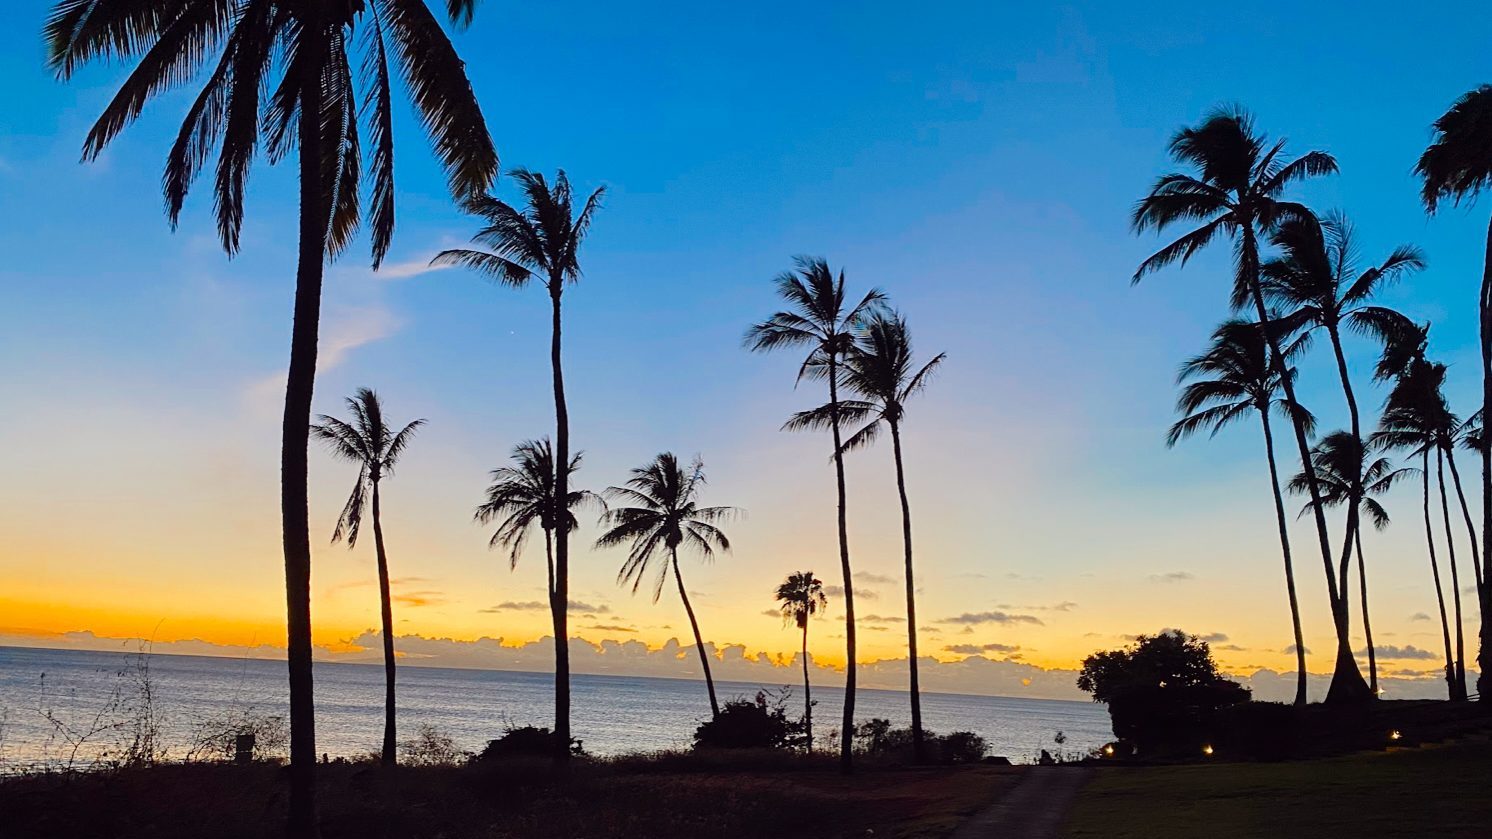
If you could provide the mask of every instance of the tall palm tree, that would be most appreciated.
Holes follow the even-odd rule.
[[[843,363],[843,383],[863,400],[841,400],[838,406],[838,418],[849,421],[870,421],[844,441],[843,448],[847,451],[872,443],[883,425],[889,429],[903,524],[904,572],[908,632],[909,678],[914,755],[919,763],[925,756],[919,684],[911,515],[906,489],[900,430],[907,400],[923,389],[946,355],[941,353],[917,369],[906,321],[899,313],[879,311],[871,315]],[[836,412],[827,405],[800,413],[787,423],[789,429],[828,428]]]
[[[487,249],[452,249],[443,251],[432,260],[432,265],[462,265],[478,271],[500,284],[520,289],[536,282],[544,285],[551,300],[551,362],[556,421],[554,463],[570,462],[569,418],[564,388],[562,357],[562,295],[566,285],[577,282],[582,275],[578,254],[605,191],[604,186],[593,191],[576,212],[571,185],[563,169],[557,172],[552,186],[543,175],[518,168],[511,174],[524,193],[526,204],[522,211],[488,194],[470,197],[464,205],[468,212],[483,218],[486,223],[471,240]],[[567,530],[561,530],[555,538],[552,616],[555,638],[555,725],[556,761],[566,763],[570,756],[570,702],[568,629],[569,543]],[[569,497],[568,472],[558,469],[555,479],[555,497]]]
[[[1315,424],[1309,412],[1295,403],[1279,397],[1280,377],[1269,358],[1271,348],[1260,325],[1242,320],[1228,320],[1215,330],[1209,350],[1181,365],[1177,382],[1186,384],[1177,401],[1177,411],[1183,415],[1168,431],[1167,447],[1205,428],[1214,436],[1224,428],[1254,411],[1260,417],[1283,558],[1297,661],[1295,705],[1302,708],[1307,702],[1307,675],[1304,643],[1287,521],[1279,479],[1270,414],[1273,409],[1308,430]],[[1305,339],[1297,339],[1284,350],[1291,358],[1305,347]],[[1293,378],[1297,370],[1288,366],[1285,376]]]
[[[1282,200],[1283,191],[1297,180],[1337,172],[1336,162],[1328,153],[1313,151],[1287,163],[1283,156],[1284,140],[1270,144],[1242,109],[1219,109],[1206,116],[1200,126],[1179,130],[1168,145],[1172,158],[1195,169],[1196,174],[1174,173],[1163,176],[1133,210],[1132,225],[1135,231],[1163,230],[1179,223],[1203,223],[1143,261],[1133,276],[1133,282],[1174,262],[1184,265],[1192,256],[1222,236],[1235,240],[1236,270],[1231,303],[1236,310],[1252,304],[1260,324],[1269,321],[1260,268],[1259,237],[1272,231],[1281,221],[1308,213],[1302,205]],[[1371,696],[1351,650],[1349,605],[1336,586],[1330,537],[1310,461],[1310,444],[1305,430],[1297,421],[1292,423],[1298,454],[1304,467],[1315,512],[1316,528],[1337,638],[1337,657],[1327,703],[1353,701]],[[1279,335],[1272,329],[1265,332],[1286,402],[1296,403],[1293,380],[1285,375]]]
[[[1492,85],[1482,85],[1464,94],[1433,124],[1434,140],[1418,161],[1416,172],[1423,180],[1422,199],[1428,213],[1434,215],[1443,200],[1455,205],[1473,200],[1484,188],[1492,184]],[[1480,410],[1484,416],[1492,416],[1492,222],[1489,223],[1478,302],[1481,353],[1482,399]],[[1480,624],[1478,662],[1479,675],[1477,689],[1483,700],[1492,700],[1492,586],[1483,584],[1479,592],[1481,620]],[[1492,562],[1492,446],[1481,448],[1482,530],[1481,555]]]
[[[852,768],[855,694],[856,688],[856,633],[852,574],[848,543],[846,489],[839,390],[843,360],[853,347],[855,334],[869,315],[882,304],[885,294],[874,288],[853,305],[846,294],[844,271],[835,276],[823,258],[795,257],[796,270],[782,273],[775,280],[778,294],[789,306],[750,328],[743,341],[749,350],[762,352],[786,348],[805,348],[809,351],[799,369],[798,381],[806,377],[827,379],[829,391],[828,407],[836,477],[838,541],[844,592],[847,660],[844,703],[840,742],[841,768],[848,773]]]
[[[382,405],[376,393],[368,388],[359,388],[354,396],[345,400],[352,422],[325,415],[319,415],[320,423],[311,426],[312,436],[326,444],[335,456],[358,464],[360,468],[356,483],[340,515],[331,540],[334,544],[345,537],[349,548],[355,547],[366,505],[370,504],[374,533],[381,611],[381,621],[385,674],[385,722],[381,756],[383,765],[394,765],[397,754],[395,685],[396,673],[389,571],[381,523],[381,480],[392,475],[397,461],[418,428],[426,423],[423,419],[413,420],[396,433],[385,421]]]
[[[503,547],[509,553],[510,567],[515,569],[527,543],[527,537],[536,524],[543,533],[547,568],[547,591],[552,610],[555,593],[555,576],[553,538],[557,524],[553,499],[555,477],[554,458],[548,437],[521,443],[514,448],[511,457],[513,465],[491,470],[491,483],[486,491],[486,500],[475,509],[474,520],[485,525],[497,520],[498,525],[489,542],[489,548]],[[605,505],[596,494],[586,490],[570,489],[567,497],[564,527],[567,532],[574,531],[578,524],[573,510],[588,503]],[[580,467],[583,453],[577,452],[571,458],[567,473],[571,478]]]
[[[1385,529],[1390,520],[1386,510],[1376,498],[1407,474],[1406,470],[1395,470],[1387,458],[1372,458],[1361,438],[1351,431],[1337,431],[1325,436],[1311,452],[1321,494],[1321,503],[1330,508],[1345,505],[1359,509],[1359,517],[1364,514],[1377,530]],[[1374,696],[1380,695],[1375,647],[1371,627],[1367,580],[1360,528],[1348,530],[1348,538],[1356,551],[1359,576],[1361,608],[1369,665],[1369,684]],[[1304,472],[1291,478],[1288,486],[1291,492],[1302,494],[1308,492]],[[1339,580],[1340,589],[1346,593],[1348,586],[1344,568]],[[1302,509],[1301,516],[1305,515],[1310,509]]]
[[[89,61],[140,59],[86,137],[83,157],[93,160],[157,95],[200,78],[197,70],[211,66],[168,154],[163,183],[169,220],[174,227],[192,182],[216,147],[219,156],[213,191],[219,239],[230,256],[238,251],[245,181],[261,141],[271,161],[295,153],[299,171],[299,247],[291,346],[282,429],[281,504],[286,581],[291,733],[290,832],[305,836],[315,831],[315,748],[310,625],[310,539],[307,492],[307,459],[324,263],[348,246],[360,220],[361,150],[357,117],[362,114],[373,150],[369,171],[372,260],[376,268],[387,252],[394,228],[393,107],[389,47],[456,197],[485,191],[497,174],[499,161],[461,59],[423,0],[356,0],[340,3],[287,3],[274,0],[57,0],[44,28],[48,65],[64,80]],[[446,0],[452,25],[465,26],[474,14],[476,0]],[[359,62],[364,70],[361,97],[352,68]]]
[[[804,720],[807,750],[812,752],[813,746],[811,689],[808,650],[808,631],[810,620],[815,614],[826,610],[828,602],[822,583],[811,571],[791,573],[778,587],[775,596],[784,620],[794,622],[802,634],[801,659],[804,682],[805,709]]]
[[[1458,666],[1458,661],[1465,661],[1452,648],[1452,636],[1434,541],[1430,504],[1430,454],[1439,451],[1455,421],[1446,406],[1441,390],[1445,374],[1445,366],[1420,357],[1412,361],[1400,374],[1381,417],[1378,430],[1372,437],[1372,444],[1377,448],[1406,450],[1421,459],[1423,512],[1428,550],[1443,636],[1448,694],[1452,700],[1465,699],[1464,664]],[[1441,481],[1443,509],[1444,485]],[[1458,650],[1460,630],[1457,626]]]
[[[730,517],[736,511],[729,507],[699,507],[698,492],[705,482],[702,462],[697,458],[686,471],[672,452],[663,452],[646,466],[634,469],[625,487],[609,487],[605,493],[609,499],[634,505],[609,508],[601,520],[609,528],[596,540],[596,547],[611,547],[630,543],[631,550],[618,575],[619,584],[631,583],[635,595],[660,549],[667,551],[666,561],[658,564],[653,586],[653,603],[657,602],[671,570],[692,629],[707,687],[713,717],[719,717],[719,707],[706,651],[697,620],[684,585],[678,559],[679,546],[689,545],[706,560],[714,559],[716,551],[730,551],[729,538],[714,524]]]

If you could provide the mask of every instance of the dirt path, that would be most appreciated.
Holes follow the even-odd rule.
[[[1093,772],[1089,768],[1038,766],[1028,770],[1025,778],[988,808],[976,814],[954,831],[950,839],[1055,839],[1069,807]]]

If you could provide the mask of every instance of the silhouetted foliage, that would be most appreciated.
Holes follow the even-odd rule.
[[[726,702],[712,718],[700,724],[694,735],[695,749],[724,748],[736,748],[772,749],[788,747],[793,741],[800,728],[787,718],[784,706],[785,694],[771,697],[764,691],[759,693],[751,700],[740,698]]]
[[[854,736],[854,748],[865,756],[895,763],[922,762],[941,764],[972,763],[983,759],[988,749],[986,739],[972,732],[960,731],[944,736],[923,728],[923,755],[917,756],[914,732],[911,727],[893,728],[889,720],[882,718],[873,718],[856,726]]]
[[[552,756],[562,745],[556,734],[546,727],[523,726],[508,728],[502,736],[489,742],[473,759],[477,762],[490,761],[512,757],[531,757]],[[576,756],[584,755],[582,740],[571,738],[564,746],[567,753]]]
[[[1076,686],[1094,695],[1094,701],[1108,704],[1114,734],[1124,741],[1134,743],[1142,755],[1179,750],[1189,752],[1199,745],[1213,722],[1214,714],[1220,709],[1250,700],[1250,690],[1222,676],[1205,641],[1174,630],[1137,638],[1135,644],[1122,649],[1096,653],[1085,659]]]

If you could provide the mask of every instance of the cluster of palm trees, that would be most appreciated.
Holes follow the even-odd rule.
[[[1460,578],[1445,472],[1449,472],[1470,548],[1482,623],[1481,671],[1487,679],[1489,602],[1481,565],[1492,520],[1487,447],[1482,444],[1481,423],[1487,404],[1463,422],[1450,410],[1443,391],[1447,367],[1425,357],[1430,328],[1372,300],[1382,288],[1426,266],[1418,248],[1402,244],[1377,263],[1363,266],[1351,224],[1339,213],[1318,214],[1285,196],[1288,188],[1303,179],[1336,173],[1336,160],[1318,150],[1290,160],[1281,141],[1269,142],[1243,110],[1227,107],[1174,134],[1169,149],[1173,158],[1191,170],[1164,175],[1136,206],[1132,221],[1136,232],[1199,224],[1140,264],[1134,280],[1172,263],[1183,263],[1215,241],[1232,240],[1235,268],[1231,306],[1253,317],[1229,319],[1215,330],[1208,350],[1181,366],[1180,418],[1170,429],[1168,445],[1206,428],[1213,434],[1239,419],[1256,415],[1261,423],[1285,571],[1297,662],[1296,705],[1306,703],[1306,664],[1294,565],[1271,416],[1281,416],[1291,431],[1301,468],[1284,486],[1307,499],[1301,514],[1314,520],[1337,642],[1335,667],[1326,699],[1329,704],[1375,697],[1380,693],[1376,652],[1373,644],[1362,533],[1363,519],[1382,530],[1390,519],[1378,496],[1412,473],[1420,476],[1429,563],[1440,614],[1448,694],[1453,699],[1467,699]],[[1441,200],[1470,198],[1492,175],[1492,87],[1469,93],[1436,124],[1437,139],[1419,162],[1425,206],[1432,214]],[[1296,396],[1297,366],[1316,334],[1327,337],[1347,409],[1350,427],[1327,433],[1313,443],[1315,418]],[[1375,430],[1366,434],[1342,339],[1345,331],[1366,336],[1380,348],[1374,379],[1393,383]],[[1454,457],[1458,447],[1482,453],[1483,522],[1479,536]],[[1354,555],[1369,672],[1365,682],[1351,646],[1351,571]],[[1492,383],[1492,252],[1489,248],[1482,303],[1484,380]],[[1454,616],[1454,633],[1447,608],[1431,506],[1432,454]],[[1340,551],[1335,553],[1325,511],[1344,508]],[[1418,468],[1395,468],[1385,455],[1395,452],[1418,462]]]

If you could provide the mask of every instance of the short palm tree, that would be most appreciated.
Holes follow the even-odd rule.
[[[1471,200],[1492,183],[1492,85],[1482,85],[1462,95],[1434,124],[1434,140],[1418,161],[1416,172],[1423,180],[1422,199],[1428,213],[1433,215],[1445,200],[1457,205]],[[1478,300],[1480,336],[1482,388],[1481,414],[1492,417],[1492,221],[1489,226]],[[1483,585],[1479,591],[1481,621],[1480,625],[1478,663],[1478,691],[1483,700],[1492,700],[1492,585]],[[1482,529],[1481,555],[1492,562],[1492,448],[1481,447]]]
[[[1183,415],[1171,428],[1166,439],[1168,447],[1206,428],[1212,436],[1251,413],[1257,414],[1261,422],[1284,565],[1297,661],[1295,705],[1302,708],[1307,702],[1307,678],[1305,650],[1286,513],[1281,492],[1270,415],[1275,410],[1308,430],[1315,422],[1305,409],[1280,397],[1280,378],[1269,359],[1270,345],[1258,324],[1240,320],[1230,320],[1216,328],[1208,351],[1182,364],[1177,381],[1185,385],[1177,401],[1177,411]],[[1286,352],[1293,357],[1305,347],[1302,339],[1286,347]],[[1288,366],[1286,376],[1295,377],[1295,369]]]
[[[1351,431],[1338,431],[1327,435],[1313,449],[1312,456],[1323,504],[1329,508],[1345,505],[1358,508],[1360,517],[1365,514],[1376,530],[1385,529],[1390,520],[1386,510],[1375,496],[1385,493],[1401,478],[1407,474],[1407,470],[1395,470],[1388,458],[1373,458],[1362,440]],[[1359,576],[1361,607],[1369,666],[1370,688],[1375,696],[1379,694],[1378,671],[1370,617],[1367,578],[1362,547],[1361,529],[1349,529],[1347,538],[1356,551]],[[1297,495],[1306,493],[1305,475],[1301,473],[1292,478],[1288,488]],[[1338,583],[1342,591],[1348,591],[1345,567]],[[1302,509],[1301,516],[1310,511]]]
[[[658,599],[671,571],[691,626],[707,687],[713,717],[719,717],[719,707],[706,649],[680,570],[678,552],[681,546],[691,547],[705,560],[713,559],[717,551],[730,551],[729,539],[715,524],[730,517],[736,511],[729,507],[700,507],[697,499],[704,480],[703,463],[697,459],[686,471],[672,452],[664,452],[644,467],[634,469],[625,487],[609,487],[604,494],[613,501],[634,506],[613,506],[601,518],[607,528],[597,540],[597,548],[631,544],[630,552],[619,573],[619,584],[630,583],[635,594],[651,570],[660,552],[667,552],[663,561],[656,564],[657,571],[652,584],[654,604]]]
[[[1195,170],[1164,175],[1135,207],[1131,223],[1136,232],[1163,230],[1177,224],[1202,223],[1142,262],[1131,279],[1136,283],[1148,274],[1174,263],[1182,264],[1221,237],[1233,239],[1237,262],[1231,302],[1236,310],[1252,304],[1258,323],[1270,322],[1261,276],[1259,239],[1288,218],[1306,215],[1305,207],[1281,198],[1286,188],[1297,181],[1338,171],[1331,155],[1315,150],[1288,162],[1283,156],[1284,141],[1270,142],[1255,130],[1251,116],[1237,108],[1217,110],[1207,115],[1198,127],[1179,130],[1168,145],[1173,159]],[[1317,502],[1314,516],[1337,639],[1337,657],[1327,701],[1333,703],[1367,698],[1372,696],[1351,652],[1350,605],[1337,589],[1330,539],[1324,514]],[[1292,378],[1285,375],[1278,330],[1270,329],[1265,334],[1286,402],[1297,403]],[[1306,431],[1297,423],[1292,423],[1298,454],[1304,466],[1312,501],[1319,502]]]
[[[571,184],[563,170],[558,172],[552,184],[541,174],[518,168],[512,174],[524,193],[526,204],[522,211],[492,196],[480,195],[467,199],[465,209],[487,222],[473,237],[473,242],[487,249],[445,249],[431,261],[436,265],[462,265],[478,271],[498,283],[520,289],[538,282],[546,289],[551,301],[551,367],[556,420],[554,463],[570,462],[569,418],[564,386],[562,359],[562,297],[565,287],[581,279],[579,250],[606,190],[602,186],[591,193],[576,212]],[[568,531],[561,530],[555,537],[552,615],[555,628],[555,725],[556,761],[568,762],[571,742],[568,626],[569,548]],[[555,497],[569,497],[568,474],[562,470],[556,472]]]
[[[813,745],[811,688],[808,649],[808,631],[810,619],[815,615],[826,610],[828,602],[822,583],[811,571],[791,573],[778,587],[775,596],[784,621],[793,622],[802,632],[802,643],[800,657],[803,671],[805,704],[804,724],[807,751],[812,751]]]
[[[485,501],[475,509],[474,519],[482,525],[497,521],[497,528],[489,541],[489,548],[504,548],[509,552],[510,568],[516,568],[530,532],[536,526],[543,532],[547,567],[547,591],[551,601],[555,594],[555,576],[553,544],[557,521],[553,500],[555,467],[549,438],[522,442],[514,448],[511,457],[513,464],[492,470]],[[588,503],[605,506],[597,494],[585,490],[569,489],[564,526],[567,532],[574,531],[578,524],[573,510]],[[577,452],[571,459],[567,472],[572,479],[582,462],[582,453]]]
[[[852,350],[856,331],[884,299],[883,293],[874,288],[855,304],[847,295],[843,270],[836,277],[824,260],[800,256],[795,259],[796,270],[782,273],[775,279],[778,294],[789,306],[748,329],[744,342],[749,349],[761,352],[789,348],[807,349],[808,353],[799,367],[799,381],[806,377],[826,379],[829,391],[829,425],[832,436],[837,498],[837,530],[844,594],[846,637],[846,681],[840,743],[841,768],[847,773],[852,767],[855,694],[856,690],[856,633],[852,573],[848,543],[846,485],[843,463],[842,417],[839,412],[841,372],[844,357]]]
[[[362,115],[373,150],[369,168],[371,241],[375,268],[387,252],[394,228],[393,115],[390,51],[448,176],[452,194],[461,197],[486,190],[498,172],[498,157],[460,57],[424,0],[356,0],[338,3],[287,3],[274,0],[57,0],[44,28],[48,65],[64,80],[89,61],[140,58],[87,136],[83,156],[92,160],[161,93],[203,79],[167,158],[163,181],[168,217],[174,227],[192,183],[216,148],[219,161],[212,187],[219,237],[230,256],[238,250],[246,179],[260,144],[273,161],[295,154],[299,172],[299,249],[289,368],[282,425],[281,504],[286,579],[291,737],[289,829],[293,836],[315,832],[315,747],[310,606],[310,533],[308,515],[307,462],[324,263],[350,243],[360,220],[362,161],[358,116]],[[453,25],[470,23],[477,0],[446,0]],[[366,83],[360,97],[353,67],[361,65]]]
[[[334,544],[346,537],[349,549],[355,547],[366,507],[371,510],[377,563],[385,673],[385,721],[381,757],[383,765],[394,765],[397,755],[395,690],[396,674],[389,570],[382,529],[380,485],[383,478],[391,476],[397,461],[418,428],[426,423],[423,419],[414,420],[396,432],[386,423],[379,396],[369,388],[359,388],[354,396],[345,400],[352,422],[325,415],[319,415],[320,422],[311,426],[312,436],[324,443],[335,456],[358,464],[360,468],[356,483],[340,515],[331,540]]]
[[[909,680],[914,756],[920,763],[925,757],[919,683],[911,513],[907,494],[900,432],[906,401],[925,387],[946,355],[941,353],[919,368],[915,364],[909,331],[904,317],[897,313],[883,311],[872,314],[843,363],[844,384],[863,399],[841,401],[838,413],[839,419],[854,421],[870,420],[843,443],[846,451],[871,444],[883,426],[889,429],[902,516],[909,659]],[[789,428],[827,428],[835,414],[830,405],[801,413],[788,423]]]

